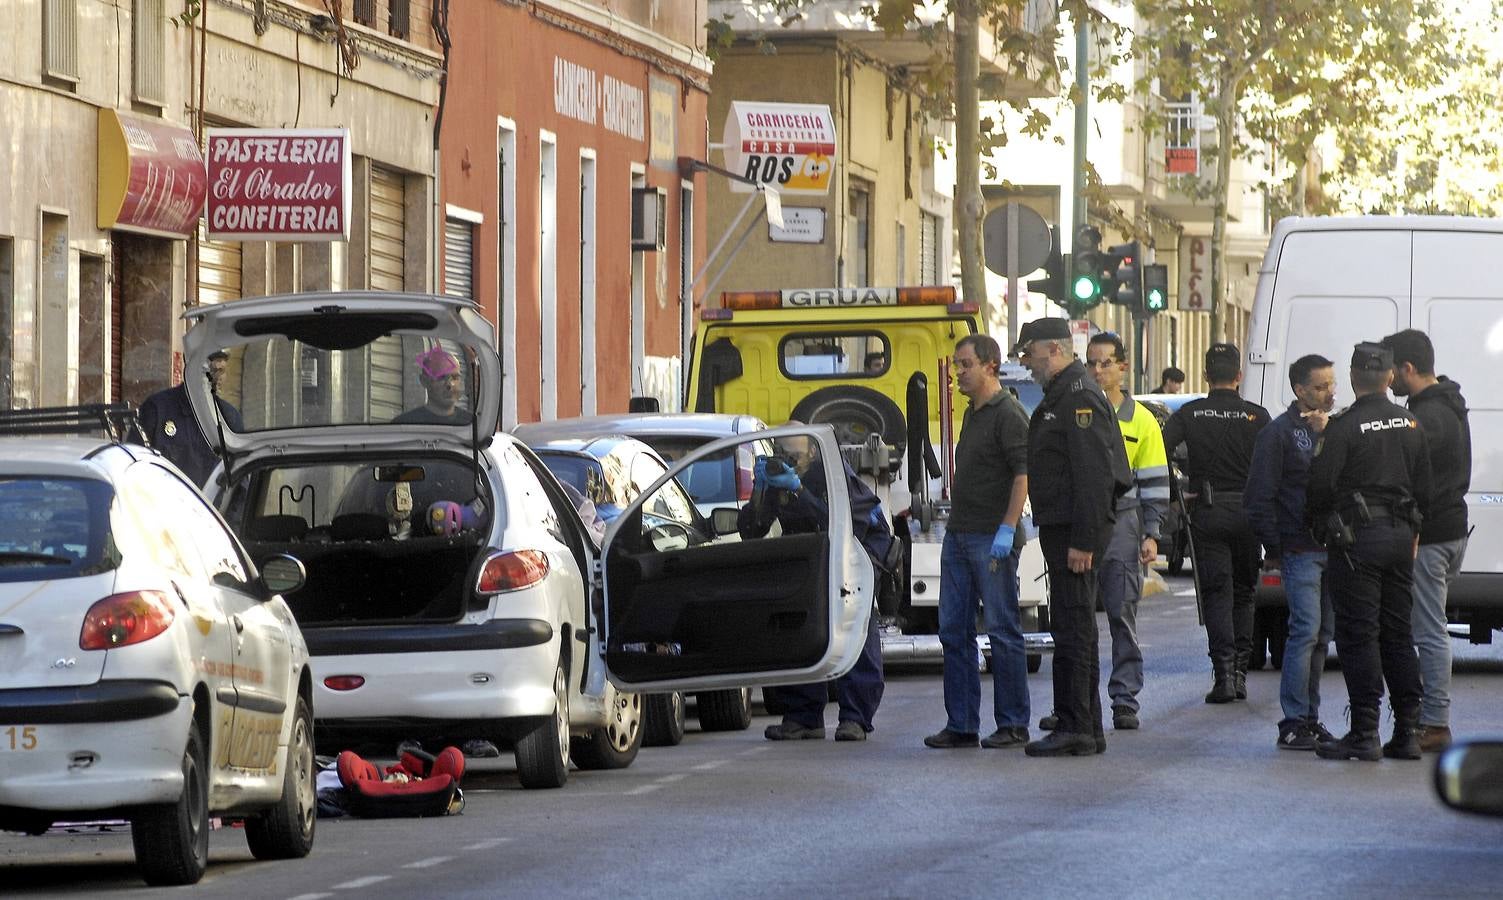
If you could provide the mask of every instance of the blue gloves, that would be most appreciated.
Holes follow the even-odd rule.
[[[781,469],[778,473],[767,476],[767,484],[772,487],[791,492],[799,491],[801,482],[796,472],[785,464],[781,464]]]
[[[1004,559],[1012,554],[1015,534],[1015,527],[1004,523],[999,526],[990,548],[990,557],[994,560]]]

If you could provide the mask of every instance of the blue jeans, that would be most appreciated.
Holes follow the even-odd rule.
[[[946,531],[942,547],[939,631],[943,652],[943,685],[948,731],[964,734],[979,734],[980,684],[976,639],[977,606],[979,601],[992,651],[991,668],[994,692],[994,713],[997,727],[1027,727],[1030,715],[1026,657],[1019,608],[1018,552],[1000,561],[997,571],[990,571],[992,534]]]
[[[1450,687],[1452,662],[1446,610],[1449,585],[1459,574],[1468,539],[1463,538],[1453,541],[1420,545],[1414,567],[1414,604],[1411,623],[1418,656],[1423,694],[1419,724],[1429,726],[1449,726]]]
[[[1319,685],[1334,627],[1331,596],[1325,586],[1323,576],[1327,563],[1327,552],[1325,551],[1287,552],[1280,557],[1280,573],[1289,610],[1287,641],[1283,660],[1280,684],[1280,701],[1285,722],[1303,720],[1318,721],[1320,700]]]

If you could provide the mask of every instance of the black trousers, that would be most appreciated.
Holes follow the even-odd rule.
[[[869,733],[874,729],[873,720],[885,689],[878,617],[873,609],[863,650],[852,669],[835,682],[840,721],[854,721]],[[824,727],[824,711],[828,702],[828,687],[825,682],[809,684],[763,688],[764,696],[769,692],[786,707],[785,718],[807,728]]]
[[[1191,514],[1195,574],[1200,588],[1210,659],[1229,665],[1251,653],[1254,616],[1254,597],[1259,565],[1259,545],[1240,505],[1233,501],[1212,506],[1197,506]]]
[[[1355,528],[1355,544],[1347,551],[1331,550],[1328,565],[1335,617],[1335,638],[1352,710],[1378,710],[1386,682],[1397,715],[1417,716],[1422,691],[1411,628],[1414,532],[1407,521],[1379,517],[1372,524]]]
[[[1070,571],[1067,560],[1071,527],[1067,524],[1040,527],[1040,542],[1048,573],[1051,634],[1055,643],[1052,664],[1055,714],[1059,717],[1059,732],[1099,736],[1104,735],[1100,687],[1100,666],[1096,612],[1097,578],[1106,547],[1094,548],[1093,569],[1080,575]]]

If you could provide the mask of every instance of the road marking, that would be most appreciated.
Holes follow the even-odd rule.
[[[636,796],[648,793],[659,789],[664,785],[657,783],[650,783],[652,784],[643,785],[625,792],[625,795],[632,796]]]
[[[431,867],[437,865],[453,860],[453,856],[440,856],[423,859],[403,865],[404,869],[419,869]]]
[[[352,890],[370,886],[390,879],[394,876],[386,875],[371,875],[332,886],[334,890]]]
[[[691,768],[697,771],[708,771],[719,767],[725,764],[726,760],[717,760],[696,765]]]
[[[747,756],[761,753],[766,751],[769,748],[765,746],[757,746],[740,752],[735,755],[740,756]]]
[[[476,843],[460,848],[465,851],[477,851],[491,849],[510,840],[510,838],[497,838]]]
[[[664,784],[675,782],[688,777],[688,773],[674,773],[662,777],[656,780]]]
[[[1194,597],[1196,592],[1193,587],[1189,589],[1174,592],[1174,596],[1185,597]]]
[[[321,900],[333,896],[333,894],[328,892],[319,892],[317,893],[309,893],[303,894],[290,898],[290,900]]]

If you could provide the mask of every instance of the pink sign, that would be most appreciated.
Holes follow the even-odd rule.
[[[191,233],[203,208],[206,186],[204,161],[191,130],[173,122],[102,108],[99,115],[99,227],[181,238]]]
[[[349,239],[351,149],[347,129],[209,129],[207,230],[210,238],[236,240],[336,241]]]

